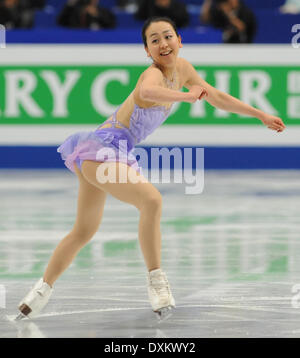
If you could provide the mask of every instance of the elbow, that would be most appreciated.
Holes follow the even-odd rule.
[[[230,98],[227,94],[222,92],[218,92],[216,96],[215,103],[216,101],[216,107],[218,107],[218,108],[226,111],[227,109],[228,111],[228,103],[230,99]]]
[[[210,103],[211,105],[220,109],[224,109],[224,106],[226,102],[226,96],[223,96],[223,93],[220,91],[216,91],[212,92],[209,92],[207,97],[206,101]]]

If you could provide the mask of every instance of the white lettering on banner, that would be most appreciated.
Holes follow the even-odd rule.
[[[127,70],[108,70],[98,75],[95,79],[92,85],[91,90],[91,98],[92,104],[97,112],[105,117],[109,116],[116,110],[117,106],[111,104],[107,101],[105,92],[107,84],[112,81],[117,81],[125,85],[129,85],[129,74]]]
[[[291,96],[287,98],[287,113],[288,117],[295,119],[300,119],[300,96]]]
[[[287,98],[287,114],[290,118],[299,119],[300,117],[300,71],[290,71],[288,74],[287,80],[287,84],[288,92],[292,94],[294,95]]]
[[[274,115],[278,115],[277,111],[266,98],[267,93],[271,87],[271,81],[270,77],[266,72],[255,70],[251,71],[239,71],[240,85],[240,100],[250,105],[255,106],[265,112]]]
[[[6,48],[6,29],[4,25],[0,24],[0,49],[2,48]]]
[[[66,71],[66,78],[64,83],[61,83],[58,74],[54,71],[46,70],[42,70],[40,75],[46,82],[53,97],[53,108],[52,113],[53,117],[67,117],[69,114],[68,110],[67,101],[71,91],[81,75],[80,71],[76,70],[70,70]]]
[[[294,34],[295,33],[297,34],[292,37],[292,44],[293,48],[297,48],[296,49],[300,48],[300,43],[297,41],[300,40],[300,24],[294,24],[291,30]]]
[[[206,113],[203,100],[199,101],[197,101],[191,105],[191,107],[190,116],[196,118],[204,118],[206,114]],[[205,80],[206,76],[206,72],[204,71],[197,71],[197,72],[201,78]]]
[[[215,86],[217,89],[226,93],[229,93],[230,91],[230,87],[229,82],[230,84],[230,79],[231,75],[229,71],[216,71],[215,74],[216,79]],[[214,114],[215,112],[215,117],[220,118],[225,118],[230,116],[230,113],[227,111],[222,110],[218,108],[216,108]]]
[[[300,71],[289,71],[288,74],[288,91],[291,93],[295,93],[300,94]]]
[[[35,117],[43,117],[44,113],[42,110],[33,99],[31,95],[36,88],[37,82],[35,75],[31,71],[25,70],[16,70],[12,71],[5,71],[4,75],[6,80],[6,102],[5,115],[8,117],[20,117],[20,106],[22,105],[24,109],[30,116]],[[21,82],[23,85],[19,86]]]
[[[65,79],[61,79],[55,69],[53,70],[41,70],[38,76],[30,70],[11,70],[3,71],[5,83],[0,85],[5,96],[5,107],[0,115],[8,117],[22,117],[21,110],[25,111],[29,117],[45,117],[45,112],[40,106],[40,101],[41,95],[37,93],[38,80],[42,83],[46,84],[53,99],[53,107],[51,113],[46,114],[56,117],[68,117],[72,111],[72,103],[67,103],[72,91],[78,83],[81,74],[81,70],[69,70],[65,72]],[[238,72],[240,92],[238,96],[241,100],[262,110],[271,114],[278,115],[278,111],[273,106],[267,97],[268,93],[272,86],[272,76],[263,70],[242,70]],[[92,106],[102,116],[107,117],[111,115],[115,110],[117,106],[109,103],[106,93],[106,89],[109,84],[114,81],[118,81],[121,85],[128,86],[130,82],[130,72],[126,69],[115,69],[102,72],[94,79],[91,85],[90,93]],[[287,99],[287,114],[292,118],[300,118],[300,71],[293,71],[288,72],[287,87],[290,95]],[[215,87],[224,92],[228,93],[232,90],[231,81],[231,70],[215,70],[213,74],[215,78]],[[191,104],[190,115],[193,118],[204,118],[206,114],[206,104],[204,100]],[[214,111],[215,118],[224,118],[230,116],[230,113],[216,108]],[[171,114],[175,113],[182,104],[178,102],[172,106]],[[204,79],[206,78],[206,71],[198,71],[199,75]],[[49,93],[45,101],[52,102]]]

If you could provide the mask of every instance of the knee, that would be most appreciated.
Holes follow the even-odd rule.
[[[141,210],[145,210],[149,212],[151,212],[151,214],[158,213],[160,213],[162,208],[162,197],[160,193],[158,191],[157,193],[153,193],[150,195],[149,195],[143,199],[141,207]]]
[[[95,231],[90,229],[91,228],[78,228],[74,227],[70,234],[72,240],[76,242],[80,245],[84,245],[90,241],[93,237],[95,233]]]

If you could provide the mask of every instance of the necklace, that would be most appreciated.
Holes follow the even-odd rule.
[[[164,80],[167,87],[171,89],[173,89],[175,86],[176,84],[177,74],[175,69],[172,75],[172,79],[170,80],[165,76],[163,75]]]
[[[163,76],[164,81],[167,87],[168,88],[173,89],[177,83],[176,81],[177,79],[177,74],[176,69],[175,69],[172,75],[172,79],[170,81],[163,73],[164,72],[162,72]],[[159,65],[155,63],[156,67],[160,69],[162,71],[162,69],[161,68]]]

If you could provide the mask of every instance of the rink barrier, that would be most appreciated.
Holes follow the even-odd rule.
[[[300,147],[232,147],[204,146],[204,165],[205,169],[276,169],[300,169]],[[59,153],[57,153],[57,146],[0,146],[0,169],[66,169]],[[138,148],[144,148],[150,156],[151,146],[138,146]],[[193,146],[188,146],[194,151],[202,146],[198,145],[197,147]],[[175,168],[171,158],[170,165],[170,169]],[[194,170],[196,167],[194,157],[192,163]],[[178,146],[182,152],[184,147]],[[169,150],[175,147],[167,146]],[[155,148],[163,148],[160,146],[155,146]]]

